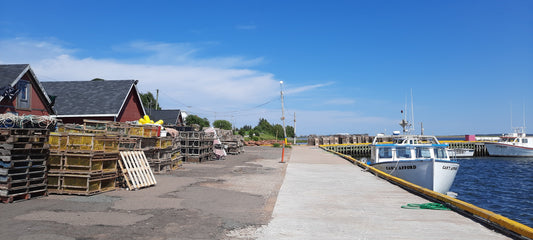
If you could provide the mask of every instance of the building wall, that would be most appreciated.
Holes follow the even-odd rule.
[[[144,116],[143,115],[142,104],[135,89],[133,88],[130,92],[127,98],[125,105],[122,110],[122,111],[119,115],[117,121],[122,122],[130,121],[134,121],[139,119]]]
[[[17,107],[17,99],[19,96],[15,97],[11,102],[9,99],[5,98],[0,105],[0,113],[7,113],[9,112],[18,113],[18,115],[48,115],[52,114],[46,109],[45,104],[46,100],[40,98],[38,93],[39,89],[35,81],[28,71],[20,80],[25,80],[30,82],[29,88],[30,104],[30,109],[22,109]]]

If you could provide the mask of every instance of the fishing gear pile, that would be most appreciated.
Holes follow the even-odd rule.
[[[37,128],[50,129],[55,128],[57,121],[54,117],[48,116],[26,115],[21,116],[10,113],[0,114],[0,128]]]

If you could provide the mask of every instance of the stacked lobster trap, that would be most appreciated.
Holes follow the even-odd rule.
[[[187,162],[202,162],[211,160],[213,157],[213,135],[202,131],[180,131],[179,135],[181,154],[183,155]]]
[[[0,128],[0,200],[5,203],[47,195],[47,183],[46,163],[48,156],[48,129],[34,128],[28,128],[24,129],[18,128]]]
[[[151,170],[156,173],[161,173],[174,169],[181,164],[181,156],[172,137],[161,136],[161,126],[153,125],[140,125],[107,121],[85,120],[83,125],[69,124],[58,126],[58,132],[51,133],[50,140],[49,180],[48,187],[50,193],[88,195],[113,190],[117,187],[128,187],[124,175],[129,171],[124,169],[125,165],[121,162],[120,153],[131,151],[142,151]]]
[[[119,158],[119,137],[111,135],[102,135],[93,133],[69,131],[51,133],[49,138],[50,148],[50,155],[48,163],[48,193],[63,194],[90,195],[108,191],[115,190],[115,183],[117,176],[117,165]]]

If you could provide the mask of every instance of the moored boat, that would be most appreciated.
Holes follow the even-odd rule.
[[[448,154],[450,158],[469,158],[474,156],[475,149],[463,148],[455,148],[453,149],[448,149]]]
[[[499,138],[498,142],[489,143],[485,143],[485,146],[490,156],[520,157],[533,157],[533,137],[528,137],[525,132],[523,128],[517,128],[514,133],[508,134],[503,136]]]
[[[400,124],[403,128],[403,134],[396,132],[392,135],[388,135],[378,134],[374,139],[371,145],[371,156],[369,164],[373,167],[391,175],[440,193],[446,194],[452,185],[459,167],[459,162],[450,160],[447,150],[448,144],[441,144],[435,136],[423,135],[411,135],[406,128],[411,125],[404,118]]]

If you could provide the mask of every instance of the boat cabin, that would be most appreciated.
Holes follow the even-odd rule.
[[[510,137],[501,137],[498,141],[498,142],[503,143],[528,143],[528,139],[526,138]]]
[[[392,161],[406,161],[434,159],[439,160],[450,160],[446,149],[449,145],[445,144],[440,144],[434,136],[389,136],[392,141],[390,142],[382,142],[378,139],[372,144],[371,155],[371,163],[387,162]]]

